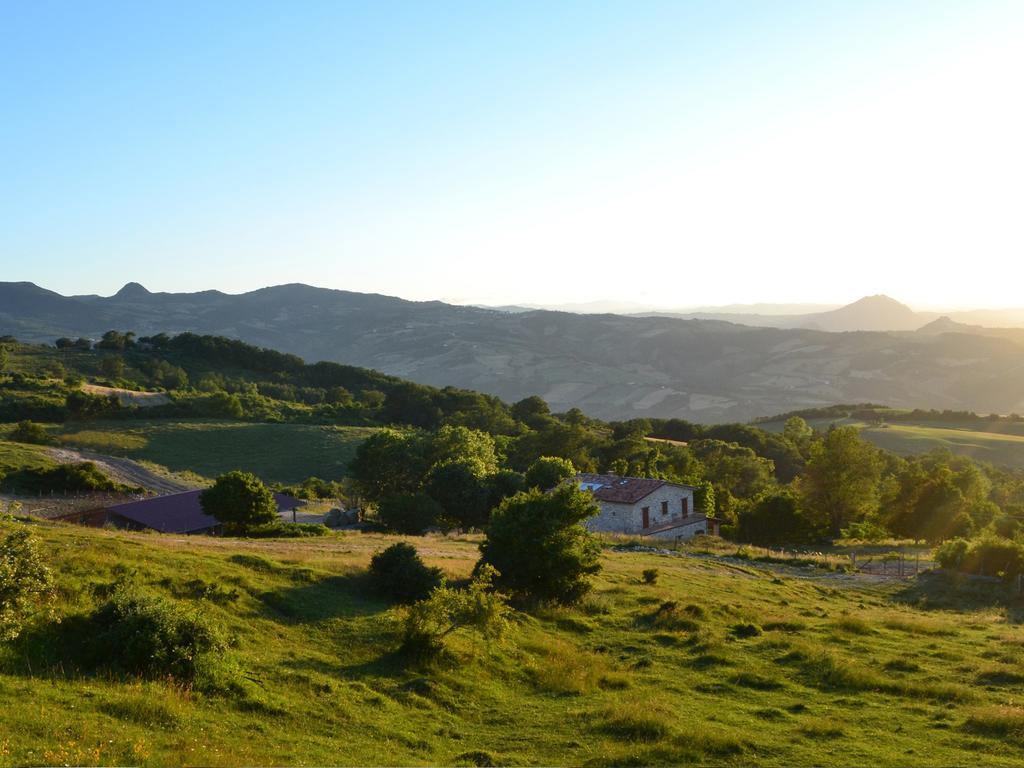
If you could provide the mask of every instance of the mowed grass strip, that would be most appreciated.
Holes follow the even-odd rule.
[[[153,462],[176,472],[191,471],[206,477],[214,477],[224,472],[238,469],[252,472],[268,482],[295,483],[312,476],[335,481],[345,475],[347,465],[358,446],[376,428],[289,424],[248,423],[198,420],[185,422],[92,422],[86,427],[67,425],[57,435],[60,443],[66,446]]]

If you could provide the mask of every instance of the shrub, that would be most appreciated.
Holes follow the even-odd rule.
[[[109,491],[128,491],[133,490],[110,479],[91,461],[72,464],[63,464],[55,467],[22,469],[12,472],[2,479],[3,487],[21,493],[63,493]]]
[[[49,434],[43,426],[32,421],[26,420],[18,423],[8,436],[9,440],[15,442],[44,445],[48,444],[52,441]]]
[[[444,512],[440,504],[424,493],[410,493],[386,498],[379,504],[378,519],[387,529],[400,533],[415,535],[422,534],[426,529],[437,525]]]
[[[943,544],[936,550],[936,559],[942,567],[961,571],[961,572],[986,576],[996,576],[1009,580],[1024,572],[1024,546],[1014,541],[993,536],[984,537],[967,541],[963,539],[954,539]]]
[[[375,554],[371,560],[369,572],[371,583],[378,593],[396,602],[403,603],[412,603],[427,598],[432,591],[443,584],[443,575],[440,569],[428,567],[422,560],[413,546],[403,542],[399,542]]]
[[[444,585],[433,590],[428,598],[418,602],[407,609],[403,620],[402,651],[416,659],[427,662],[445,652],[445,639],[458,629],[469,629],[489,640],[501,638],[508,626],[509,609],[506,596],[493,590],[493,583],[497,573],[491,566],[483,565],[478,570],[467,589],[460,590]]]
[[[119,585],[108,600],[92,616],[93,633],[92,642],[95,649],[114,667],[126,672],[152,678],[169,677],[181,683],[212,687],[216,685],[219,671],[220,656],[227,651],[227,642],[220,628],[199,612],[158,596],[144,594],[127,585]]]
[[[0,543],[0,642],[16,638],[32,616],[49,605],[53,597],[53,586],[51,573],[43,561],[36,544],[27,530],[19,529],[8,534]]]
[[[643,569],[642,575],[644,583],[651,585],[656,584],[659,576],[659,570],[656,568]]]
[[[584,527],[582,522],[599,512],[596,503],[590,494],[571,484],[565,484],[549,493],[534,488],[504,500],[493,513],[486,540],[481,544],[482,562],[492,565],[500,573],[498,585],[521,598],[570,604],[580,601],[591,588],[590,577],[599,571],[600,543]]]
[[[325,525],[318,523],[293,523],[278,520],[267,524],[250,527],[245,530],[245,536],[252,538],[300,538],[322,536],[330,533],[330,529]]]

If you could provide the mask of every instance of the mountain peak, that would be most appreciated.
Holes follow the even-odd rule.
[[[884,294],[877,294],[864,297],[848,305],[844,308],[868,308],[896,310],[910,312],[914,311],[906,305]]]
[[[151,292],[138,282],[128,282],[115,294],[114,298],[133,298],[149,296]]]

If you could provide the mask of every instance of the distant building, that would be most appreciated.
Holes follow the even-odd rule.
[[[592,493],[601,510],[600,514],[588,521],[586,525],[592,531],[644,536],[666,539],[688,539],[700,534],[719,535],[719,521],[694,510],[694,487],[656,479],[623,477],[618,475],[580,473],[576,478],[581,488]]]
[[[55,519],[96,527],[109,525],[128,530],[152,530],[164,533],[185,534],[213,534],[219,531],[221,524],[213,517],[203,512],[199,498],[202,490],[195,490],[153,497],[63,515]],[[305,502],[282,493],[273,493],[280,514],[292,513]]]

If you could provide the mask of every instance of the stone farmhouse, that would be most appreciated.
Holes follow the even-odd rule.
[[[601,510],[600,514],[588,521],[586,525],[592,531],[644,536],[663,539],[684,540],[700,534],[719,535],[719,520],[694,510],[694,487],[657,479],[622,477],[617,475],[581,473],[576,479],[582,489],[592,492]]]

